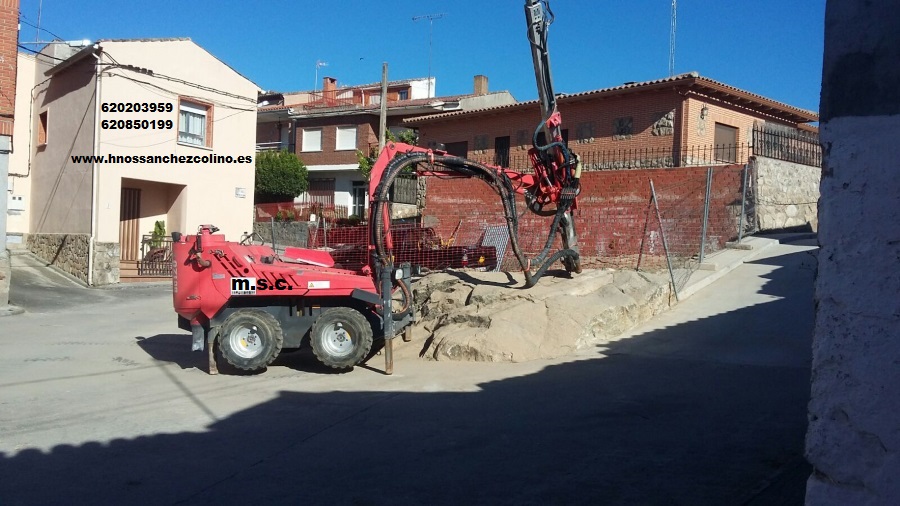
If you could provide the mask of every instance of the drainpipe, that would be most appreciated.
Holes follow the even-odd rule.
[[[90,233],[89,241],[88,264],[87,282],[89,286],[93,286],[94,239],[97,229],[96,223],[97,217],[97,200],[98,177],[97,163],[94,159],[92,163],[91,212]],[[102,52],[98,53],[96,51],[93,55],[96,60],[96,71],[94,100],[95,104],[94,121],[93,155],[99,155],[100,115],[101,66],[102,60]],[[95,44],[94,48],[99,50],[99,46]]]

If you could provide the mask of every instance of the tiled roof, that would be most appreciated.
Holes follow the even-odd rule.
[[[768,114],[789,116],[797,122],[819,121],[817,113],[798,108],[701,76],[696,72],[690,72],[656,80],[626,83],[618,86],[593,90],[571,94],[560,94],[557,100],[561,103],[595,97],[600,98],[619,94],[644,91],[670,85],[678,85],[693,86],[731,95],[735,97],[775,111]],[[508,105],[462,111],[457,111],[406,119],[405,123],[424,123],[436,120],[466,115],[475,115],[527,108],[539,104],[539,100],[532,100]]]

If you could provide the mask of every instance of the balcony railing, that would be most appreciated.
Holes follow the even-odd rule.
[[[277,151],[286,150],[292,153],[296,152],[295,151],[295,145],[292,143],[278,142],[265,142],[261,143],[256,143],[256,152],[273,151]]]

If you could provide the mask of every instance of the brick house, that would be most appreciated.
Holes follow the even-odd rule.
[[[713,80],[692,72],[658,80],[635,83],[561,96],[558,101],[563,120],[563,135],[569,146],[581,156],[588,170],[619,168],[687,166],[718,162],[744,163],[747,158],[755,124],[791,129],[816,130],[806,124],[818,121],[817,114],[769,99]],[[418,130],[421,145],[444,144],[448,152],[480,161],[514,167],[528,167],[527,151],[531,146],[533,134],[541,116],[539,101],[533,100],[514,104],[466,111],[458,111],[407,119],[403,124]]]
[[[366,187],[368,183],[358,169],[357,150],[367,153],[377,147],[381,98],[381,83],[338,88],[334,78],[324,77],[321,91],[285,93],[270,93],[261,95],[257,118],[257,150],[284,149],[295,152],[309,169],[309,191],[297,199],[332,205],[350,215],[364,216],[367,205]],[[472,94],[433,97],[434,79],[399,80],[388,83],[387,101],[387,127],[394,132],[411,129],[402,123],[406,118],[451,111],[461,111],[513,104],[515,99],[506,91],[489,93],[487,76],[475,76]]]

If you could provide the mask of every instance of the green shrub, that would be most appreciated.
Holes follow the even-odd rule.
[[[271,151],[259,153],[256,158],[256,172],[255,195],[257,203],[292,201],[308,189],[307,168],[295,154],[283,150],[281,151]]]

